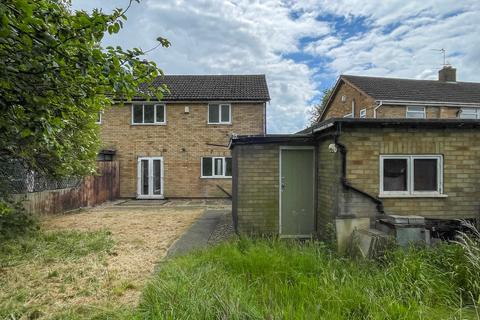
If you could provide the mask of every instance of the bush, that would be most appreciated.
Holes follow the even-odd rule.
[[[0,241],[6,239],[34,231],[38,229],[38,225],[36,220],[31,214],[27,213],[23,206],[22,201],[16,201],[10,197],[5,197],[7,198],[0,199]]]

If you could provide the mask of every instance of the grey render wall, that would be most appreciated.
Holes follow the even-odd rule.
[[[237,221],[237,228],[240,233],[247,234],[278,234],[279,190],[279,145],[275,144],[253,144],[249,145],[236,145],[233,150],[234,186],[233,204],[234,216]]]

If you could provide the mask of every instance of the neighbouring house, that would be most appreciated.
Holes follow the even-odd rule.
[[[446,66],[439,71],[438,80],[420,80],[344,75],[340,76],[333,90],[329,100],[320,118],[321,122],[330,118],[396,118],[429,119],[458,118],[471,119],[480,119],[480,110],[479,106],[480,96],[480,83],[456,82],[456,69],[450,66]]]
[[[153,96],[149,102],[139,97],[124,105],[116,105],[100,114],[99,121],[103,150],[98,157],[118,160],[120,167],[120,196],[149,199],[173,197],[226,197],[231,190],[231,157],[228,143],[232,135],[261,135],[266,133],[266,104],[270,99],[265,75],[166,75],[157,79],[155,85],[166,84],[170,91],[158,102]]]
[[[437,81],[407,80],[350,76],[341,76],[319,123],[296,134],[276,135],[253,135],[233,137],[230,143],[233,159],[233,217],[236,230],[241,233],[278,234],[283,237],[329,237],[336,231],[337,240],[344,240],[355,227],[368,226],[374,219],[387,215],[417,215],[433,219],[473,218],[480,215],[480,123],[477,112],[480,108],[480,83],[444,82],[443,78]],[[410,116],[409,105],[423,108],[423,116]],[[367,109],[367,117],[360,117],[361,109]],[[346,105],[354,106],[347,115]]]

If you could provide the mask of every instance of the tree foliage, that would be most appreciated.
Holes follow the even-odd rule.
[[[127,18],[123,9],[117,9],[108,15],[96,9],[89,13],[82,11],[72,11],[69,3],[56,0],[1,0],[0,8],[0,157],[19,159],[30,168],[55,176],[91,174],[95,168],[95,156],[98,149],[98,127],[95,123],[99,112],[109,107],[115,99],[127,100],[138,94],[138,88],[142,84],[144,91],[161,98],[166,87],[154,88],[150,83],[163,72],[154,63],[141,58],[144,52],[139,49],[124,50],[120,47],[109,47],[103,48],[100,44],[105,35],[119,32]],[[169,43],[166,39],[158,38],[159,46],[169,47]]]
[[[323,90],[323,92],[322,101],[311,110],[310,119],[310,124],[308,125],[313,125],[319,122],[323,111],[327,104],[331,94],[333,90],[333,88],[328,88]]]

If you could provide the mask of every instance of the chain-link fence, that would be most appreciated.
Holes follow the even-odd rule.
[[[24,167],[19,161],[11,160],[2,160],[0,163],[0,179],[9,193],[14,193],[18,194],[60,189],[64,188],[77,187],[81,183],[82,178],[73,177],[58,179],[53,179],[44,175]]]

